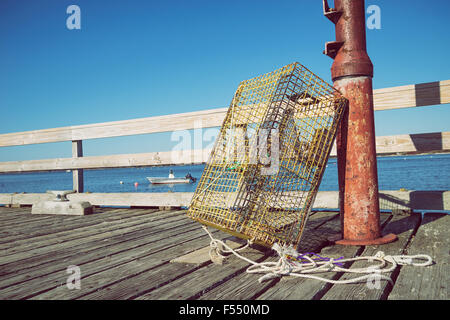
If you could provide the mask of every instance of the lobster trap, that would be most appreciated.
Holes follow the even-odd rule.
[[[275,243],[297,246],[318,190],[332,146],[340,119],[348,101],[336,90],[299,63],[294,63],[255,78],[241,82],[233,98],[214,146],[192,199],[187,213],[189,217],[203,224],[211,226],[244,239],[250,239],[255,242],[270,247]]]

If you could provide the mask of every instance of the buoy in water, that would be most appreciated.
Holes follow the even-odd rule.
[[[120,184],[123,184],[123,181],[120,181]]]
[[[134,185],[136,187],[138,187],[139,183],[138,185],[138,182],[135,182]]]

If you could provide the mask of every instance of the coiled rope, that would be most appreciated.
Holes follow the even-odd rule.
[[[312,258],[305,254],[301,255],[291,247],[274,244],[272,248],[279,256],[279,260],[275,262],[264,262],[258,263],[238,253],[253,243],[250,239],[245,246],[238,249],[234,249],[227,245],[224,241],[214,238],[205,225],[203,228],[210,238],[210,256],[212,261],[215,261],[214,253],[222,259],[226,257],[224,254],[231,253],[252,265],[246,269],[247,273],[261,273],[265,274],[258,279],[260,283],[264,281],[283,276],[290,276],[313,279],[333,284],[343,284],[356,283],[369,280],[374,278],[374,273],[377,280],[385,279],[393,284],[392,278],[381,274],[391,272],[399,265],[409,265],[419,267],[430,266],[434,262],[430,256],[425,254],[411,255],[387,255],[383,252],[379,251],[373,256],[368,256],[349,258],[343,258],[336,259],[330,258],[317,260]],[[312,274],[321,272],[339,272],[361,274],[361,276],[343,280],[332,280]],[[365,260],[371,263],[376,262],[380,262],[363,268],[347,268],[343,267],[344,263],[354,261],[360,261]]]

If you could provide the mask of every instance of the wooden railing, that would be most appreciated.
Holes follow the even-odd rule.
[[[35,160],[0,162],[0,173],[10,173],[34,171],[63,170],[73,170],[73,189],[83,193],[83,169],[168,165],[173,165],[206,162],[210,150],[192,150],[192,152],[172,151],[84,157],[82,141],[90,139],[106,138],[182,130],[189,130],[199,128],[219,127],[222,123],[228,107],[208,110],[128,120],[82,125],[4,134],[0,134],[0,147],[19,146],[24,145],[68,141],[72,141],[72,158],[62,158]],[[375,111],[398,109],[450,103],[450,79],[444,81],[373,90]],[[450,151],[450,132],[438,132],[422,134],[409,134],[377,137],[376,141],[377,149],[377,154],[420,153],[440,151]],[[0,193],[0,203],[5,203],[8,195]],[[336,153],[333,147],[332,156]]]

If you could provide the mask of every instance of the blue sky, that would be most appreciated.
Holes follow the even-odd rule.
[[[239,82],[296,61],[301,63],[329,82],[332,60],[322,54],[325,42],[334,40],[334,26],[323,16],[321,0],[208,0],[121,1],[79,0],[1,0],[0,5],[0,97],[1,116],[0,133],[4,133],[137,118],[208,109],[228,106]],[[366,0],[366,7],[374,3],[381,8],[381,30],[367,30],[368,51],[375,67],[374,88],[379,88],[450,79],[450,43],[448,38],[450,2],[446,0]],[[450,109],[448,105],[376,112],[376,135],[450,131]],[[84,141],[84,155],[148,152],[170,149],[176,142],[170,142],[170,133]],[[36,159],[71,156],[70,142],[1,148],[0,161]],[[66,7],[76,3],[81,9],[81,30],[69,30],[66,26]]]

